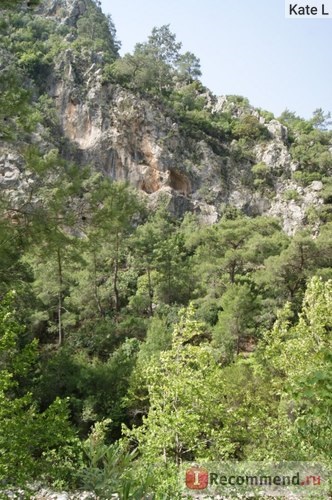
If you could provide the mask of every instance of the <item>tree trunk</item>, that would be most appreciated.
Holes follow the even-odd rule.
[[[153,305],[152,300],[153,296],[153,292],[151,280],[151,275],[150,266],[148,264],[147,268],[148,282],[149,303],[149,309],[150,315],[152,318],[153,314]]]
[[[93,250],[93,254],[94,276],[94,294],[98,310],[101,317],[104,317],[104,313],[103,309],[101,305],[98,289],[97,282],[97,271],[96,256],[96,252],[97,251]]]
[[[62,325],[62,290],[63,284],[62,263],[61,250],[58,246],[57,250],[58,282],[58,346],[62,346],[64,342],[64,335]]]
[[[116,253],[114,261],[114,283],[113,287],[115,304],[115,309],[117,313],[120,309],[120,303],[118,287],[118,281],[119,261],[119,238],[117,233],[116,240]]]

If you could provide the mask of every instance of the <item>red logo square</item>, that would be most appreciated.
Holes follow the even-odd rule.
[[[186,471],[186,484],[187,488],[194,490],[202,490],[208,488],[209,476],[208,470],[202,467],[192,467]]]

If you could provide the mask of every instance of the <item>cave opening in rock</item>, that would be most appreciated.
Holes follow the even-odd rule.
[[[170,169],[172,170],[169,170],[169,186],[176,191],[180,192],[181,194],[188,195],[190,192],[190,183],[187,177],[183,174],[175,170]]]

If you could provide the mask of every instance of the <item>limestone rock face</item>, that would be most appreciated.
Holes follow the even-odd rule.
[[[68,24],[66,25],[74,26],[81,15],[87,10],[88,0],[43,0],[39,8],[35,11],[37,15],[39,13],[45,17],[49,17],[56,20],[59,23]]]
[[[263,162],[267,165],[273,169],[278,169],[278,168],[289,171],[291,163],[291,157],[285,144],[281,140],[275,139],[266,144],[257,146],[255,151],[258,162]]]
[[[71,54],[66,54],[67,61],[63,69],[67,79],[54,82],[52,93],[55,99],[63,134],[74,145],[76,160],[84,164],[89,164],[106,175],[116,180],[127,181],[132,185],[150,195],[166,188],[176,197],[190,197],[192,190],[192,182],[185,165],[185,155],[181,150],[184,145],[176,125],[156,107],[146,100],[139,99],[133,94],[117,86],[102,85],[98,71],[91,67],[87,74],[88,84],[84,98],[76,97],[75,84],[72,80]]]
[[[144,193],[153,208],[162,200],[174,214],[181,215],[188,210],[196,212],[207,223],[213,223],[221,216],[226,205],[231,204],[251,215],[269,214],[281,217],[286,232],[292,233],[305,223],[307,210],[310,204],[318,205],[322,202],[320,198],[321,183],[316,181],[292,200],[285,199],[285,191],[300,189],[297,184],[289,180],[293,171],[298,167],[292,160],[287,144],[288,129],[275,119],[269,120],[247,104],[230,102],[226,96],[217,97],[207,90],[204,96],[207,109],[213,113],[227,113],[240,120],[248,114],[256,118],[261,127],[266,127],[267,140],[257,140],[249,155],[242,155],[237,141],[230,142],[221,136],[212,140],[202,134],[199,138],[183,132],[181,125],[159,100],[145,97],[114,84],[105,83],[102,72],[103,54],[96,52],[84,62],[70,46],[56,57],[52,73],[47,82],[47,93],[52,97],[58,117],[61,140],[66,141],[71,159],[82,165],[89,165],[110,178],[127,182]],[[14,150],[0,144],[0,188],[11,191],[16,197],[21,195],[33,181],[31,175],[24,170],[24,162]],[[35,13],[74,27],[87,8],[89,0],[45,0]],[[255,188],[252,166],[256,163],[265,163],[273,177],[268,190]],[[44,149],[52,149],[52,144],[45,144]]]
[[[270,208],[267,213],[270,215],[280,217],[283,222],[283,228],[286,233],[292,236],[299,228],[304,226],[307,220],[307,212],[310,207],[322,205],[323,201],[320,196],[320,192],[323,187],[321,181],[314,181],[312,184],[305,188],[299,187],[295,182],[289,181],[290,182],[280,183],[277,188],[276,195]],[[297,193],[295,199],[288,200],[286,196],[287,192]]]
[[[278,121],[273,119],[269,122],[268,122],[266,126],[272,137],[285,143],[287,141],[288,133],[287,128],[279,122]]]
[[[9,195],[14,205],[21,205],[26,202],[29,196],[29,193],[33,180],[31,173],[26,169],[24,160],[17,150],[14,144],[2,143],[0,141],[0,193],[2,199],[5,194]]]

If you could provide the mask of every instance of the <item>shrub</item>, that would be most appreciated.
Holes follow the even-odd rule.
[[[235,138],[245,138],[253,140],[257,140],[261,139],[265,140],[270,137],[269,133],[266,127],[261,124],[256,116],[252,115],[247,115],[234,122],[232,131]]]
[[[284,200],[289,201],[293,200],[294,201],[299,201],[300,197],[299,193],[294,189],[289,189],[284,192],[283,195]]]
[[[307,186],[314,181],[319,180],[321,180],[322,176],[323,175],[318,172],[312,172],[310,173],[301,171],[297,171],[293,173],[293,179],[304,187]]]

